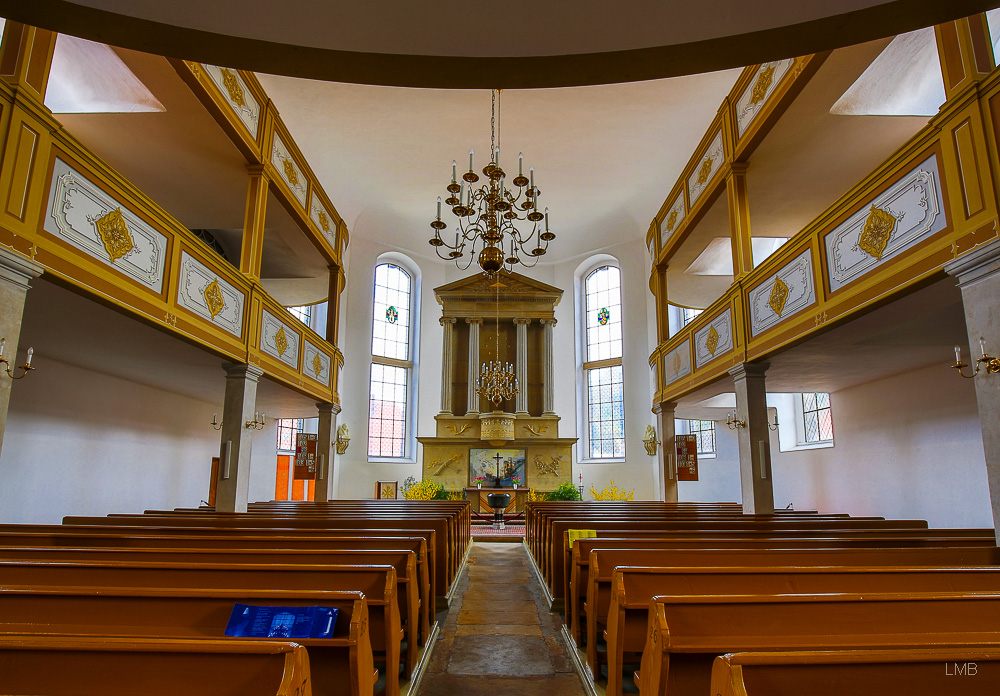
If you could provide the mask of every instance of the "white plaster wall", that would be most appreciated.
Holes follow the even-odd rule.
[[[771,446],[775,506],[780,509],[791,503],[798,509],[927,520],[932,527],[992,527],[982,441],[974,390],[971,380],[960,380],[941,363],[832,393],[835,446],[830,448],[781,452],[774,437]],[[719,457],[699,463],[701,481],[678,484],[681,501],[740,500],[735,433],[727,429],[724,422],[716,422]]]
[[[374,268],[380,255],[389,252],[403,253],[420,271],[417,351],[415,357],[417,392],[414,408],[417,436],[433,436],[435,432],[434,416],[440,411],[441,361],[443,333],[438,320],[442,313],[434,297],[433,288],[465,275],[457,273],[449,278],[447,262],[410,253],[355,234],[351,237],[350,253],[346,268],[347,283],[342,295],[340,341],[345,361],[339,387],[342,409],[336,423],[347,423],[351,434],[350,446],[345,454],[335,456],[334,473],[335,498],[373,498],[376,480],[404,481],[408,476],[421,477],[421,445],[414,443],[407,461],[367,460],[367,442]]]
[[[212,404],[46,358],[45,365],[14,386],[0,464],[0,522],[57,523],[66,515],[99,515],[196,506],[208,497],[212,457],[219,454],[219,434],[208,425],[214,412],[221,412],[221,405]],[[251,465],[250,500],[270,500],[273,496],[276,462],[274,451],[274,423],[257,434]]]

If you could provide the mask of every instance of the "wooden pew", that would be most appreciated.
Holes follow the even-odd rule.
[[[659,539],[580,539],[573,545],[572,572],[568,586],[566,608],[569,629],[575,641],[580,644],[586,622],[588,596],[600,623],[606,612],[611,593],[612,571],[616,565],[648,566],[675,565],[671,555],[681,550],[718,549],[747,550],[808,549],[958,548],[975,547],[991,549],[990,553],[977,559],[976,565],[990,565],[1000,562],[1000,553],[996,553],[992,532],[988,536],[950,536],[950,530],[903,530],[897,533],[884,531],[854,531],[833,537],[824,532],[781,532],[771,536],[759,533],[694,536],[682,536]],[[591,558],[595,558],[601,569],[591,585]],[[945,565],[954,565],[956,556],[949,555]],[[983,558],[991,559],[983,564]]]
[[[225,567],[237,565],[241,568],[271,564],[289,570],[299,565],[306,574],[329,565],[334,572],[345,566],[381,566],[390,565],[396,570],[398,612],[403,624],[403,635],[406,642],[406,652],[401,659],[408,676],[414,669],[417,657],[420,604],[414,554],[410,551],[350,551],[338,550],[322,551],[239,549],[203,549],[181,548],[174,549],[57,547],[53,548],[0,546],[0,578],[7,577],[3,573],[4,563],[27,561],[45,561],[59,564],[70,563],[133,564],[163,563],[184,566],[203,564]],[[316,589],[363,589],[351,587],[330,588],[321,586]],[[81,582],[63,583],[60,575],[60,584],[85,584]]]
[[[347,518],[294,518],[255,516],[235,513],[231,515],[201,514],[197,515],[104,517],[67,517],[62,521],[66,525],[101,526],[121,526],[256,530],[273,529],[286,533],[295,530],[314,532],[322,530],[327,533],[335,532],[339,535],[357,534],[358,530],[364,530],[361,535],[378,535],[392,531],[400,535],[426,536],[429,548],[433,545],[435,549],[435,592],[437,597],[445,597],[453,580],[454,572],[451,548],[448,543],[447,521],[441,518],[423,517],[404,520],[397,518],[355,517]]]
[[[295,643],[222,640],[137,639],[18,635],[0,636],[0,693],[42,696],[76,696],[84,692],[112,696],[160,696],[166,694],[183,694],[187,696],[312,696],[312,687],[306,648]]]
[[[994,696],[1000,684],[1000,649],[963,648],[955,649],[858,650],[831,651],[749,652],[723,655],[715,659],[712,669],[710,693],[714,696],[844,696],[884,696],[891,693],[903,693],[913,696],[937,696],[944,693],[965,696]]]
[[[1000,593],[911,593],[907,594],[869,593],[865,594],[658,596],[651,603],[640,670],[634,677],[642,696],[709,693],[712,663],[716,656],[731,652],[817,650],[896,649],[966,647],[993,648],[1000,643]]]
[[[225,588],[247,591],[257,591],[275,588],[284,590],[355,591],[363,593],[367,604],[370,642],[373,650],[384,657],[386,668],[386,696],[398,696],[399,690],[401,628],[396,595],[396,578],[393,566],[350,566],[177,564],[158,562],[147,563],[106,561],[72,562],[26,561],[0,561],[0,575],[5,587],[19,586],[43,590],[50,585],[99,588],[112,587],[151,587],[172,589]]]
[[[420,619],[420,645],[426,640],[430,629],[430,615],[434,602],[431,580],[434,568],[429,560],[427,542],[423,537],[360,537],[280,535],[273,530],[259,530],[261,534],[234,534],[209,530],[163,529],[140,529],[134,533],[123,528],[109,527],[81,528],[56,525],[0,525],[0,552],[2,547],[93,548],[108,548],[185,549],[196,546],[209,552],[213,549],[301,551],[321,554],[334,551],[408,551],[416,554]],[[14,528],[29,529],[33,531],[9,531]]]
[[[61,587],[52,585],[39,588],[0,585],[0,635],[31,635],[58,638],[86,636],[137,639],[210,639],[214,642],[222,638],[235,603],[274,606],[325,606],[338,608],[339,613],[333,637],[328,639],[295,639],[295,643],[305,646],[308,652],[313,691],[316,696],[372,696],[377,675],[373,667],[366,600],[361,592],[262,590],[130,588],[108,587]],[[250,638],[229,639],[238,643],[259,641]]]
[[[645,644],[649,607],[653,597],[660,595],[809,594],[842,593],[1000,592],[1000,566],[959,568],[945,567],[789,567],[770,567],[694,568],[645,568],[619,567],[614,570],[613,588],[606,624],[608,679],[606,693],[610,696],[621,696],[624,654],[641,652]]]
[[[638,529],[724,531],[755,531],[776,532],[798,530],[828,531],[834,534],[842,530],[863,529],[927,529],[927,522],[918,520],[888,520],[869,518],[850,518],[834,520],[801,519],[795,520],[781,519],[777,520],[768,516],[743,516],[737,519],[697,520],[686,519],[670,520],[631,521],[627,524]],[[562,599],[564,589],[564,569],[563,560],[567,554],[563,547],[565,534],[569,529],[578,527],[580,521],[552,520],[550,528],[550,541],[546,546],[547,581],[554,598]],[[588,529],[621,529],[623,522],[619,519],[609,518],[587,521]]]

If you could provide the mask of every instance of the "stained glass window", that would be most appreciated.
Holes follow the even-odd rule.
[[[697,450],[698,454],[715,454],[715,422],[710,420],[688,420],[688,434],[693,434],[697,436]]]
[[[801,393],[802,403],[804,438],[805,443],[829,442],[833,440],[832,410],[828,393]]]
[[[294,452],[296,447],[296,433],[303,432],[304,424],[304,419],[279,419],[277,430],[277,450],[280,452]]]
[[[368,456],[383,457],[402,457],[405,450],[405,436],[406,432],[408,371],[406,368],[380,364],[373,362],[371,366],[368,447]]]
[[[622,357],[621,293],[620,288],[620,270],[612,266],[603,266],[590,273],[586,278],[587,360],[592,361]]]
[[[411,309],[412,277],[406,270],[392,262],[376,265],[374,283],[372,348],[368,428],[368,456],[373,457],[387,457],[400,458],[406,456],[407,429],[412,363],[411,350]]]
[[[586,427],[589,459],[625,458],[625,432],[623,371],[621,361],[623,348],[622,333],[621,277],[619,268],[612,266],[601,266],[587,275],[585,282],[584,310],[586,318],[586,359],[584,363],[587,423]]]
[[[372,340],[372,355],[403,360],[409,360],[411,277],[406,271],[397,265],[387,263],[378,265],[375,270],[373,335]]]

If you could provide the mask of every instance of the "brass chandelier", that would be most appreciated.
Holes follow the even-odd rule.
[[[534,181],[534,169],[530,168],[528,177],[523,176],[523,154],[518,155],[518,175],[510,182],[517,192],[505,186],[506,173],[500,166],[500,89],[492,92],[491,145],[490,162],[481,170],[487,180],[476,188],[479,177],[474,170],[474,149],[469,152],[469,169],[458,181],[457,162],[453,161],[451,181],[446,188],[449,195],[443,202],[449,206],[457,219],[454,245],[445,242],[440,233],[450,226],[441,219],[442,198],[437,198],[437,216],[430,224],[435,234],[429,241],[440,258],[454,261],[459,268],[466,270],[475,259],[485,274],[490,278],[505,267],[509,272],[517,263],[531,268],[547,250],[548,244],[556,235],[549,230],[548,209],[542,212],[539,205],[540,191]],[[522,231],[516,223],[532,223]],[[463,261],[468,250],[468,261]]]

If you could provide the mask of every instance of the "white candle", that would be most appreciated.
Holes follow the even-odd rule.
[[[961,362],[961,352],[960,348],[957,344],[955,347],[955,351],[956,363],[957,364]]]
[[[533,167],[529,167],[530,181],[530,186],[533,190],[534,186],[534,171]]]
[[[549,209],[546,207],[544,212],[545,216],[545,225],[546,231],[549,231]]]
[[[29,347],[27,353],[25,366],[30,366],[32,360],[33,354],[33,348]]]
[[[1,356],[2,358],[5,345],[5,338],[1,339],[0,340],[0,358]]]
[[[473,167],[474,149],[470,149],[469,160],[469,171],[473,171]]]
[[[459,245],[459,233],[460,232],[456,231],[455,236],[455,247],[457,248]]]
[[[502,178],[500,181],[500,194],[501,200],[503,200],[504,194],[504,182]]]
[[[457,162],[453,160],[452,167],[453,169],[451,183],[455,183],[457,179]]]
[[[519,152],[519,176],[523,176],[523,154]]]
[[[460,188],[459,205],[464,205],[465,195],[465,183],[463,179]]]
[[[982,355],[985,358],[987,354],[985,348],[985,341],[984,337],[980,337],[979,341],[981,349]]]
[[[440,196],[437,199],[437,219],[440,220],[441,212],[441,208],[442,200]]]
[[[217,413],[213,413],[213,423],[214,425],[217,421]]]

